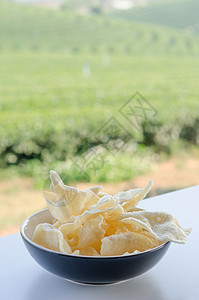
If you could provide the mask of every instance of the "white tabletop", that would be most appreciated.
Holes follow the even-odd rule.
[[[142,300],[146,299],[171,300],[194,300],[199,299],[199,258],[199,220],[199,186],[193,187],[147,199],[141,203],[140,207],[152,210],[161,210],[167,211],[175,215],[183,227],[192,227],[192,232],[185,245],[172,244],[168,251],[161,261],[152,269],[146,273],[138,277],[128,281],[114,285],[106,286],[91,286],[81,285],[69,282],[45,271],[33,260],[25,248],[19,234],[15,234],[5,237],[0,238],[0,299],[5,300],[64,300],[69,299],[86,300],[119,299],[126,300],[131,299]]]

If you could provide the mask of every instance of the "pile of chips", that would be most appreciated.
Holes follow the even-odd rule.
[[[152,180],[143,188],[137,188],[115,194],[113,196],[103,192],[103,187],[97,186],[82,191],[74,187],[66,186],[55,171],[50,171],[51,187],[52,193],[45,193],[46,200],[49,211],[54,220],[52,224],[46,223],[39,224],[35,229],[33,237],[34,242],[46,248],[67,254],[95,256],[109,256],[135,254],[158,246],[165,242],[170,241],[178,243],[185,243],[191,229],[183,229],[179,224],[175,217],[165,212],[151,212],[138,208],[137,205],[146,195],[150,190],[152,186]]]

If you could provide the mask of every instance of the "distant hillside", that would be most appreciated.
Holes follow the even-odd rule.
[[[10,1],[21,3],[25,3],[38,6],[45,7],[53,8],[72,7],[75,9],[80,10],[83,8],[84,10],[92,12],[92,9],[94,9],[93,13],[94,12],[99,12],[107,9],[108,8],[109,10],[114,8],[119,9],[128,9],[136,5],[145,5],[149,3],[160,1],[166,1],[164,0],[107,0],[55,0],[12,0]],[[97,11],[94,10],[97,9]]]
[[[132,9],[124,11],[119,11],[121,12],[116,11],[115,14],[125,19],[134,21],[145,22],[167,26],[175,28],[183,29],[187,29],[190,31],[194,31],[199,32],[199,0],[168,0],[164,1],[155,3],[149,3],[148,5],[141,7],[136,7]]]
[[[15,51],[27,50],[36,51],[55,51],[79,53],[108,53],[115,54],[124,53],[130,55],[136,54],[165,55],[171,54],[184,55],[194,55],[199,53],[199,38],[177,30],[161,28],[153,25],[147,25],[120,19],[106,15],[95,15],[81,16],[69,11],[53,10],[35,7],[23,4],[0,2],[0,51],[11,49]]]
[[[129,9],[135,6],[142,6],[148,4],[146,3],[151,3],[159,1],[166,1],[164,0],[65,0],[62,7],[70,7],[74,9],[75,11],[93,13],[99,13],[111,11],[114,9],[120,9],[124,10]],[[32,0],[33,2],[38,0]],[[49,1],[47,0],[41,0],[44,1]]]

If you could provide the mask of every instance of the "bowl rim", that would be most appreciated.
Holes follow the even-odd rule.
[[[31,215],[27,218],[25,219],[20,228],[20,234],[23,239],[24,240],[29,244],[41,250],[56,254],[63,256],[65,256],[77,258],[81,258],[102,259],[108,259],[125,258],[129,257],[142,255],[153,252],[162,248],[168,244],[172,243],[171,242],[171,241],[164,242],[164,243],[154,248],[150,249],[137,253],[132,254],[134,253],[120,255],[108,256],[104,256],[98,255],[100,256],[79,255],[71,254],[67,254],[57,251],[46,248],[34,242],[26,236],[25,232],[24,231],[25,227],[28,223],[30,219],[31,218],[43,212],[48,210],[48,208],[41,210]]]

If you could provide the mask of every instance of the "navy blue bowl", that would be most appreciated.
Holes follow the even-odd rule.
[[[30,254],[40,266],[52,273],[71,281],[87,284],[110,284],[130,279],[146,272],[158,263],[164,255],[170,246],[170,242],[167,242],[155,248],[141,253],[122,256],[111,256],[99,257],[64,254],[45,248],[33,242],[32,239],[35,227],[40,223],[52,223],[52,218],[48,210],[45,209],[27,218],[22,225],[20,232],[26,247]]]

